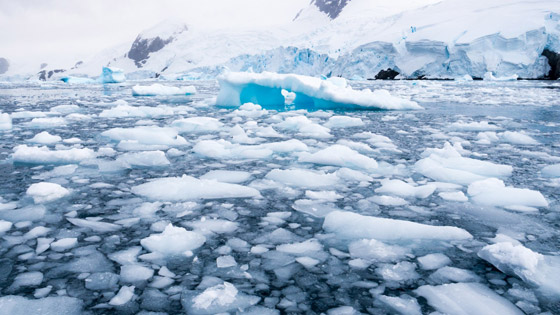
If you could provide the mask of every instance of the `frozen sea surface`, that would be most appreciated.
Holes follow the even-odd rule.
[[[402,81],[352,82],[354,88],[388,89],[393,95],[410,98],[426,109],[413,111],[277,111],[248,103],[239,108],[216,107],[217,82],[192,82],[198,94],[186,96],[132,97],[132,82],[118,85],[0,84],[0,313],[91,314],[152,312],[202,314],[225,313],[276,314],[282,313],[329,314],[417,314],[421,313],[478,314],[560,313],[559,195],[560,181],[560,83],[539,81],[495,82]]]

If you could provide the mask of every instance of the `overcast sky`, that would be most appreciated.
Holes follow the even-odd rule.
[[[254,27],[274,25],[289,22],[300,9],[308,5],[310,0],[125,0],[0,0],[0,57],[6,57],[14,62],[58,59],[63,57],[73,60],[84,59],[106,48],[134,39],[139,32],[152,26],[167,18],[178,18],[193,26],[218,28],[226,26],[243,27]]]

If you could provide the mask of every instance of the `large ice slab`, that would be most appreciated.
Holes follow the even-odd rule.
[[[442,313],[449,314],[476,315],[482,314],[493,315],[506,315],[513,314],[518,315],[525,314],[510,302],[485,286],[477,283],[455,283],[453,284],[446,284],[438,286],[431,286],[427,285],[423,286],[414,291],[419,295],[427,299],[428,303],[438,311]]]
[[[10,295],[0,297],[0,312],[4,314],[17,315],[42,314],[43,315],[77,315],[82,314],[83,302],[79,299],[71,297],[63,296],[50,297],[39,299],[28,299],[24,297],[11,295]]]
[[[66,150],[51,150],[45,146],[41,147],[30,147],[26,145],[19,145],[14,148],[14,152],[12,156],[14,163],[41,164],[67,164],[78,163],[82,161],[95,158],[96,154],[93,150],[86,148],[81,149],[77,148],[74,148]]]
[[[177,177],[161,178],[133,187],[131,192],[154,200],[177,201],[182,201],[202,199],[248,198],[260,197],[259,191],[253,188],[243,186],[234,184],[218,182],[214,180],[202,179],[198,179],[184,174],[182,177]]]
[[[188,231],[184,228],[180,227],[176,227],[171,224],[169,224],[162,233],[152,234],[146,238],[142,239],[140,243],[145,248],[151,252],[164,256],[175,256],[180,255],[191,256],[193,251],[201,246],[205,243],[206,239],[203,235],[196,232]]]
[[[337,237],[348,240],[363,239],[374,239],[384,241],[401,241],[424,240],[467,240],[472,238],[472,235],[463,229],[450,226],[435,226],[400,220],[361,215],[356,213],[344,211],[333,211],[326,216],[323,225],[323,229],[328,232],[336,234]]]
[[[293,105],[307,108],[324,109],[360,109],[395,110],[422,109],[416,102],[392,96],[385,90],[378,90],[372,91],[367,89],[359,91],[353,89],[346,84],[345,80],[322,80],[318,78],[293,74],[281,74],[268,72],[258,73],[250,73],[232,72],[223,75],[218,78],[220,85],[220,91],[216,103],[225,106],[240,106],[246,103],[253,103],[268,107],[284,107],[285,99],[281,90],[286,90],[296,94]]]
[[[101,83],[121,83],[125,81],[126,79],[124,72],[122,69],[113,67],[103,67],[101,77],[100,75],[99,81],[101,81]]]

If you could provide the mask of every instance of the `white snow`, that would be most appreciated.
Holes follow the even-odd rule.
[[[120,281],[124,283],[131,283],[133,284],[149,280],[154,274],[154,270],[150,268],[137,264],[127,264],[120,267]]]
[[[551,165],[544,167],[541,171],[542,175],[546,177],[560,177],[560,164],[554,164],[556,165]]]
[[[419,186],[414,186],[410,184],[400,180],[395,180],[385,179],[381,181],[381,187],[375,189],[375,192],[380,193],[384,193],[404,197],[428,198],[436,189],[435,185],[430,184]]]
[[[421,268],[427,270],[432,270],[441,268],[451,263],[451,260],[445,255],[441,253],[432,253],[434,254],[430,254],[420,257],[417,258]]]
[[[136,85],[132,88],[132,96],[146,96],[169,95],[190,95],[196,93],[196,88],[193,86],[185,86],[181,87],[171,86],[167,86],[157,83],[148,86],[144,86]]]
[[[218,119],[209,117],[191,117],[187,118],[181,119],[176,120],[171,123],[171,127],[182,133],[208,133],[217,131],[221,129],[224,125]]]
[[[460,228],[449,226],[435,226],[400,220],[367,216],[345,211],[333,211],[326,216],[323,225],[323,229],[330,233],[334,233],[339,238],[351,240],[366,238],[384,241],[430,240],[467,240],[472,238],[471,234]]]
[[[265,178],[279,182],[289,186],[312,189],[325,188],[331,188],[338,183],[339,180],[335,173],[325,173],[321,171],[314,171],[302,169],[290,169],[286,170],[274,169],[269,172],[265,177]]]
[[[177,130],[170,128],[164,128],[152,126],[145,126],[147,127],[125,128],[115,128],[102,132],[101,135],[114,141],[133,140],[140,144],[155,145],[164,145],[177,146],[186,145],[187,141],[183,137],[179,136]]]
[[[126,153],[119,156],[116,160],[118,162],[129,167],[159,167],[166,166],[171,164],[166,157],[164,152],[160,151],[142,151],[144,152],[130,153]]]
[[[33,184],[27,189],[26,194],[31,197],[32,197],[35,203],[45,203],[53,201],[64,197],[70,194],[69,190],[56,183],[42,182]]]
[[[329,120],[324,125],[325,127],[333,129],[338,128],[360,127],[364,126],[365,125],[363,121],[359,118],[352,117],[346,116],[333,116],[329,118]]]
[[[184,174],[182,177],[177,177],[161,178],[153,180],[144,184],[132,187],[132,192],[139,195],[155,200],[176,201],[184,201],[202,199],[244,198],[252,198],[259,197],[260,193],[256,189],[235,184],[218,182],[214,180],[202,179],[198,179]]]
[[[200,177],[200,179],[207,180],[214,180],[219,182],[237,184],[242,183],[248,181],[252,177],[251,173],[242,171],[215,170],[212,170]]]

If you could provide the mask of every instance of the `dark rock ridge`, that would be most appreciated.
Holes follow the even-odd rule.
[[[337,18],[344,8],[348,3],[351,0],[313,0],[312,2],[320,11],[324,13],[332,19],[333,19]]]
[[[131,46],[131,48],[127,54],[128,58],[132,59],[137,67],[141,68],[146,62],[148,58],[150,53],[156,52],[162,49],[168,44],[173,41],[174,38],[163,39],[159,37],[152,38],[148,39],[144,39],[138,36]]]
[[[9,64],[8,60],[4,58],[0,58],[0,74],[6,73],[7,72],[9,68]]]
[[[550,71],[549,71],[548,75],[545,76],[546,79],[554,80],[558,80],[560,77],[560,54],[556,52],[552,51],[548,49],[544,49],[543,53],[542,51],[542,56],[544,56],[548,59],[548,63],[550,67]]]
[[[375,79],[382,80],[392,80],[400,73],[390,68],[387,68],[389,69],[379,71],[379,72],[375,77]]]
[[[59,73],[61,73],[67,71],[63,69],[57,69],[48,71],[47,70],[43,70],[38,73],[39,77],[39,80],[45,81],[51,78],[54,74]]]

